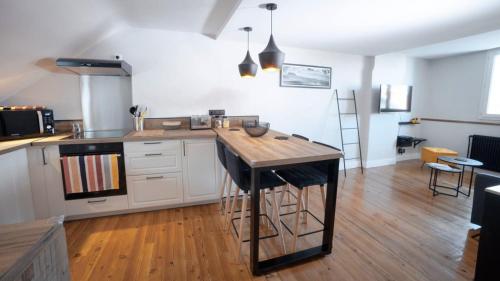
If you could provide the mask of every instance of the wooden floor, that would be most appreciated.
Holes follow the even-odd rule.
[[[427,187],[429,170],[420,168],[418,161],[405,161],[397,165],[367,169],[364,176],[356,170],[349,171],[347,179],[342,176],[340,180],[335,228],[333,254],[323,258],[264,276],[253,278],[248,269],[248,243],[244,243],[245,263],[239,263],[236,254],[236,241],[232,235],[222,231],[222,220],[216,204],[75,221],[65,224],[73,280],[282,280],[419,280],[473,280],[477,241],[467,237],[468,231],[472,226],[469,222],[472,200],[462,195],[458,198],[442,196],[433,197]],[[322,205],[317,191],[311,195],[312,210],[318,210]]]

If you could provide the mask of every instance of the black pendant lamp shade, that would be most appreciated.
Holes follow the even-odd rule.
[[[258,67],[251,57],[249,51],[249,34],[252,30],[252,28],[250,27],[245,27],[241,29],[247,32],[247,51],[246,55],[244,59],[238,66],[241,78],[248,78],[255,77],[257,72]]]
[[[269,41],[266,47],[259,55],[259,59],[261,67],[264,71],[279,71],[281,68],[285,58],[285,54],[278,48],[274,40],[272,32],[272,11],[277,9],[277,5],[273,3],[269,3],[262,6],[264,8],[271,11],[271,33]]]

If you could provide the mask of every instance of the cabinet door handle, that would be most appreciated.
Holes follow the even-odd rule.
[[[186,150],[185,143],[183,140],[182,144],[183,142],[183,156],[186,156]]]
[[[105,197],[104,199],[92,200],[90,200],[86,201],[90,204],[95,203],[99,203],[106,202],[107,200]]]
[[[145,146],[146,145],[161,144],[163,142],[160,141],[156,141],[158,142],[144,142]]]
[[[163,154],[161,153],[148,153],[144,155],[148,157],[149,156],[160,156]]]
[[[45,153],[45,147],[42,147],[41,151],[42,153],[42,157],[43,165],[47,165]]]
[[[165,178],[163,177],[165,176],[148,176],[150,177],[146,177],[146,180],[161,179]]]

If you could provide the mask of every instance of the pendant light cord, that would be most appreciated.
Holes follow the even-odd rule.
[[[250,31],[247,31],[247,50],[249,53],[249,37]]]
[[[271,10],[271,36],[273,32],[273,10]]]

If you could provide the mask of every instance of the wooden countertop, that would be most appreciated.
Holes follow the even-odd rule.
[[[29,139],[14,140],[8,141],[4,141],[0,142],[0,155],[3,154],[27,147],[29,147],[31,144],[33,142],[40,139],[41,138],[31,138]]]
[[[317,161],[336,159],[343,157],[343,155],[340,151],[316,144],[275,131],[271,130],[262,137],[250,137],[241,127],[239,131],[231,131],[227,128],[221,129],[219,128],[214,130],[224,142],[228,145],[249,165],[254,168],[303,163]],[[274,138],[277,136],[288,136],[288,140],[278,140]]]
[[[174,139],[185,139],[208,138],[216,138],[217,134],[213,130],[209,129],[205,130],[194,130],[180,129],[178,130],[155,130],[133,131],[131,132],[124,137],[124,141],[146,141],[151,140]]]
[[[53,219],[38,220],[33,222],[16,224],[0,225],[0,278],[24,259],[29,259],[35,250],[42,244],[45,239],[59,227],[62,227],[62,218],[51,218]]]

